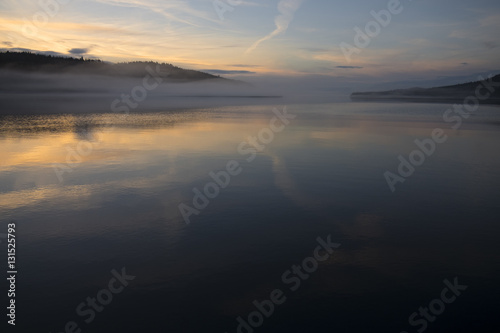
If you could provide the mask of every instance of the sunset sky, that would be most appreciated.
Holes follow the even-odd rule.
[[[32,1],[28,0],[1,0],[0,5],[0,49],[27,49],[37,51],[50,51],[62,54],[113,61],[152,60],[171,63],[185,68],[227,71],[247,71],[260,74],[355,76],[381,76],[395,73],[419,77],[433,77],[498,70],[500,55],[500,2],[496,0],[465,1],[461,0],[402,0],[401,14],[393,15],[391,22],[372,38],[370,45],[353,55],[350,63],[344,56],[339,45],[343,42],[354,45],[355,25],[364,30],[366,23],[374,19],[369,12],[387,9],[389,0],[334,1],[330,0],[245,0],[219,16],[212,0],[57,0]],[[48,11],[44,11],[43,3],[51,4]]]

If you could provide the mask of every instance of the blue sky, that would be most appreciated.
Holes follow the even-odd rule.
[[[401,13],[391,16],[390,23],[371,38],[368,46],[361,49],[348,60],[339,46],[343,42],[354,46],[355,26],[364,30],[367,23],[374,20],[369,12],[387,9],[389,1],[370,0],[350,1],[320,0],[245,0],[233,6],[220,17],[212,0],[44,0],[40,1],[16,0],[3,0],[0,4],[0,49],[26,49],[99,58],[112,61],[147,60],[165,61],[186,68],[254,72],[260,75],[326,75],[337,77],[364,78],[403,77],[426,78],[458,75],[497,70],[500,53],[500,0],[463,1],[459,0],[401,0]],[[42,3],[50,4],[44,10]]]

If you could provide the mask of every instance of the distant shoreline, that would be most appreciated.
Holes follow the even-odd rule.
[[[413,88],[392,90],[388,91],[372,92],[355,92],[350,95],[351,100],[357,102],[399,102],[422,103],[462,103],[470,97],[476,99],[479,104],[500,105],[500,89],[496,89],[500,86],[500,74],[493,77],[483,78],[479,81],[471,82],[449,86],[429,88]]]
[[[459,97],[434,97],[430,96],[426,97],[404,96],[379,96],[357,95],[355,96],[351,95],[350,97],[352,102],[381,102],[385,103],[390,102],[422,103],[437,103],[441,104],[462,103],[468,95],[463,96]],[[480,102],[480,104],[495,105],[500,105],[500,98],[490,98]]]

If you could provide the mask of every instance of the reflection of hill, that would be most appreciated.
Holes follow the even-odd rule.
[[[420,102],[450,102],[448,103],[458,102],[462,103],[467,96],[475,96],[477,87],[483,84],[479,81],[449,86],[430,88],[417,88],[401,89],[378,92],[356,92],[350,95],[353,101],[397,101]],[[497,86],[490,89],[495,89],[487,100],[481,101],[481,103],[490,104],[500,104],[500,75],[496,75],[491,79]],[[487,90],[483,88],[479,94],[486,94]]]
[[[208,118],[205,112],[199,110],[195,111],[178,111],[155,113],[130,114],[125,117],[119,114],[100,114],[80,115],[60,114],[44,115],[40,116],[36,115],[28,117],[24,116],[14,116],[12,115],[2,116],[0,124],[0,139],[7,138],[16,138],[50,133],[54,134],[67,133],[74,133],[77,140],[96,141],[98,139],[100,132],[109,131],[126,128],[146,129],[175,127],[176,125]]]
[[[148,73],[144,70],[148,65],[154,68],[159,64],[162,77],[174,80],[184,80],[191,81],[221,78],[210,74],[193,70],[186,70],[167,63],[146,62],[112,63],[104,62],[100,60],[84,59],[82,58],[78,59],[74,58],[35,54],[27,52],[2,52],[0,55],[0,68],[27,72],[38,71],[48,73],[96,74],[110,76],[143,77]]]

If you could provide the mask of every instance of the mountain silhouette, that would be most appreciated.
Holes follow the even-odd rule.
[[[97,59],[89,59],[47,55],[37,54],[29,52],[0,52],[0,69],[28,72],[59,73],[84,74],[93,74],[109,76],[138,77],[144,77],[147,65],[153,68],[159,67],[161,75],[164,78],[179,81],[194,81],[216,79],[228,80],[218,76],[198,71],[185,69],[166,63],[161,63],[150,61],[145,62],[140,61],[121,63],[113,63],[107,62]]]

